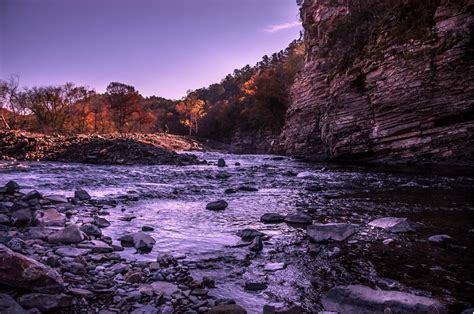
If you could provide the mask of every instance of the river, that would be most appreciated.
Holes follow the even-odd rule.
[[[327,164],[309,164],[288,158],[263,155],[235,155],[205,152],[195,152],[199,159],[210,161],[210,165],[181,166],[110,166],[49,162],[0,162],[0,185],[14,179],[26,190],[35,189],[45,194],[61,194],[72,198],[74,190],[81,188],[89,192],[101,205],[112,225],[102,231],[116,241],[123,234],[139,231],[145,225],[155,228],[149,233],[157,242],[150,254],[138,255],[132,248],[121,252],[126,259],[154,260],[159,253],[168,253],[183,259],[182,263],[190,267],[197,278],[206,276],[216,280],[216,288],[210,293],[219,297],[233,298],[251,313],[260,312],[264,304],[283,305],[290,303],[305,304],[310,301],[310,270],[299,256],[305,255],[307,247],[301,245],[305,235],[304,227],[281,224],[262,224],[259,217],[268,212],[286,214],[302,211],[325,217],[364,224],[375,199],[391,195],[390,201],[377,202],[375,213],[395,213],[406,210],[406,197],[413,197],[417,200],[410,203],[410,212],[430,210],[450,210],[473,211],[468,192],[474,184],[474,178],[466,175],[437,175],[413,172],[370,171],[362,167],[345,167]],[[236,232],[245,228],[257,229],[269,236],[262,253],[250,256],[248,247],[242,246]],[[248,292],[242,288],[247,280],[263,280],[269,283],[269,288],[262,292]],[[206,203],[220,199],[226,200],[229,204],[226,210],[217,212],[206,210]],[[288,267],[276,272],[265,272],[262,267],[269,262],[284,262]],[[256,187],[258,191],[241,191],[226,193],[226,189],[243,187]],[[444,201],[425,197],[443,191]],[[219,169],[215,164],[218,158],[225,159],[227,166]],[[120,220],[127,216],[136,216],[130,221]]]

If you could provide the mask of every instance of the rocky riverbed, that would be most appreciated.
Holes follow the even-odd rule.
[[[344,313],[457,313],[474,306],[473,206],[472,189],[474,179],[470,173],[433,175],[429,173],[373,171],[360,167],[341,167],[323,164],[307,164],[281,157],[263,156],[240,156],[196,152],[197,157],[207,164],[179,167],[171,165],[151,166],[118,166],[47,162],[0,162],[0,210],[0,311],[20,312],[183,313],[316,313],[323,310]]]

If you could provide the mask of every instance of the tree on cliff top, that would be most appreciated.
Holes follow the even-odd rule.
[[[198,98],[198,94],[194,92],[188,92],[188,94],[183,101],[179,102],[176,106],[176,110],[180,113],[184,115],[184,117],[180,122],[188,128],[190,137],[192,134],[194,128],[194,130],[197,135],[198,131],[198,124],[200,119],[204,117],[206,113],[204,109],[205,103],[204,101]]]

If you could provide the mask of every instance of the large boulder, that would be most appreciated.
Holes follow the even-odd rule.
[[[52,294],[32,293],[21,295],[17,300],[19,304],[25,308],[36,308],[43,312],[46,312],[58,309],[70,307],[74,305],[74,298],[71,296],[63,294]]]
[[[73,243],[78,243],[84,240],[84,236],[82,232],[78,226],[74,224],[66,227],[49,236],[48,237],[48,242],[51,243],[66,243],[64,244]]]
[[[438,301],[434,299],[397,291],[391,291],[377,290],[361,285],[349,285],[347,286],[338,286],[332,289],[323,296],[322,301],[325,310],[337,312],[341,314],[364,313],[370,314],[373,313],[383,313],[388,308],[390,309],[389,313],[438,314],[442,314],[447,313],[447,308]]]
[[[228,203],[226,201],[222,200],[218,200],[218,201],[211,202],[206,205],[206,209],[216,211],[223,210],[227,208],[228,207]]]
[[[127,247],[133,246],[138,252],[143,253],[147,253],[151,251],[153,247],[156,242],[151,236],[143,232],[138,232],[136,233],[122,236],[118,239],[121,241],[122,246]]]
[[[415,231],[414,227],[411,225],[407,218],[389,217],[382,217],[384,218],[379,218],[374,220],[370,222],[369,223],[370,226],[383,229],[394,233],[398,233],[411,232]]]
[[[21,288],[38,292],[55,293],[64,291],[63,280],[59,274],[54,270],[30,258],[18,253],[14,252],[4,245],[0,243],[0,284],[16,288]]]
[[[307,233],[312,241],[317,242],[323,242],[331,240],[336,241],[342,241],[348,238],[358,230],[358,226],[357,225],[341,223],[329,223],[327,224],[314,224],[307,227]]]
[[[64,226],[66,219],[65,215],[59,212],[56,209],[52,208],[51,208],[43,210],[39,210],[35,212],[35,221],[37,225],[42,226]]]

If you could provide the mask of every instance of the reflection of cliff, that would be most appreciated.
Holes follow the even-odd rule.
[[[324,154],[332,159],[359,161],[474,164],[474,96],[473,1],[397,1],[404,4],[396,5],[391,1],[306,0],[301,9],[301,14],[305,31],[306,59],[304,68],[295,81],[292,91],[292,105],[288,111],[286,124],[280,139],[282,150],[290,154]]]

